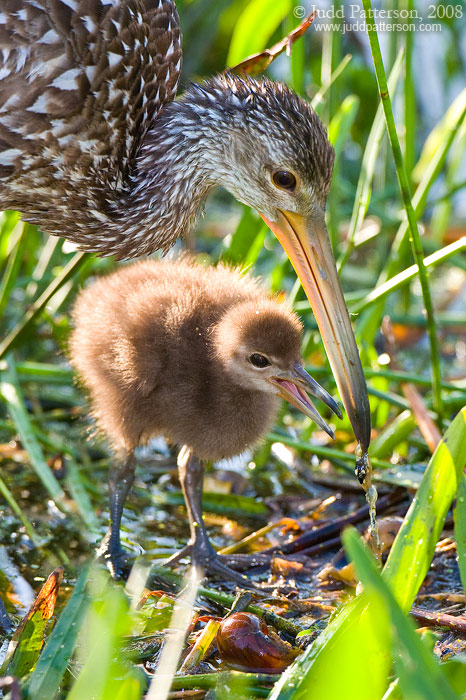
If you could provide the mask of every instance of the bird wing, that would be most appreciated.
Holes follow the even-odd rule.
[[[173,0],[2,0],[0,8],[0,206],[30,209],[29,191],[35,190],[32,207],[40,210],[40,192],[48,193],[53,186],[68,191],[84,178],[88,190],[99,192],[117,191],[124,185],[140,142],[151,123],[164,104],[174,99],[180,74],[182,54],[178,15]]]

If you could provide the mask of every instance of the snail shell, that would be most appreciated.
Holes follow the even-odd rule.
[[[239,612],[233,614],[222,621],[217,634],[217,645],[221,658],[231,666],[239,670],[253,671],[257,673],[278,673],[282,671],[292,662],[299,652],[292,647],[289,643],[281,639],[276,632],[257,616],[251,613]]]

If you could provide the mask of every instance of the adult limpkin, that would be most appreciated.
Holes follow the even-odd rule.
[[[308,104],[282,84],[225,74],[190,87],[178,101],[174,101],[180,73],[182,55],[178,16],[173,0],[3,0],[0,16],[0,207],[20,210],[25,220],[39,225],[43,231],[75,241],[83,250],[127,259],[160,249],[167,250],[179,235],[192,228],[201,203],[214,185],[222,185],[240,201],[256,209],[278,237],[298,274],[313,309],[346,411],[364,452],[370,441],[370,416],[365,381],[324,222],[324,210],[331,179],[334,155],[321,122]]]

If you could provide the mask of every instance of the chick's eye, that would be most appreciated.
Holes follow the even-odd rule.
[[[291,191],[295,190],[296,182],[296,178],[294,174],[288,171],[284,170],[278,170],[273,173],[272,178],[274,184],[278,187]]]
[[[267,357],[258,353],[253,353],[249,358],[249,360],[254,367],[260,368],[264,368],[268,366],[271,364]]]

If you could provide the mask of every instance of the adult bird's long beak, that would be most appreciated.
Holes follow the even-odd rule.
[[[309,375],[299,363],[295,363],[293,369],[288,372],[282,372],[268,380],[278,388],[277,394],[289,402],[310,418],[334,439],[334,433],[323,418],[320,415],[310,400],[306,392],[323,401],[337,415],[341,418],[342,416],[339,406],[323,387],[322,387]]]
[[[340,395],[357,439],[364,453],[369,448],[371,430],[370,411],[366,385],[358,352],[325,224],[323,212],[311,218],[306,218],[298,214],[287,211],[278,211],[277,221],[273,222],[262,215],[264,220],[278,238],[300,279],[313,311],[321,334]]]

